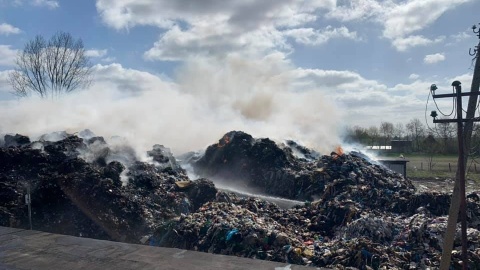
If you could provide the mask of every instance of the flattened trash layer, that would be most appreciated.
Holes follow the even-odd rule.
[[[189,251],[172,248],[164,248],[84,238],[26,230],[0,227],[0,269],[35,269],[39,270],[46,269],[114,269],[118,270],[127,269],[169,269],[173,270],[180,269],[266,269],[271,270],[304,269],[313,269],[306,267],[266,261]]]

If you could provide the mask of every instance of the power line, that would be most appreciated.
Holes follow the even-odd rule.
[[[473,115],[467,115],[468,119],[463,119],[462,96],[475,96],[475,99],[479,94],[478,92],[474,93],[475,92],[462,93],[461,88],[461,84],[459,81],[455,81],[451,84],[455,90],[453,94],[448,94],[438,95],[432,94],[432,99],[439,98],[456,97],[456,101],[457,111],[455,119],[444,119],[436,120],[436,113],[432,112],[433,120],[434,123],[444,123],[457,122],[457,136],[459,152],[457,178],[459,189],[459,206],[455,206],[454,208],[459,207],[461,219],[461,231],[462,253],[463,269],[467,269],[468,256],[467,253],[467,228],[466,205],[465,182],[465,170],[466,162],[464,151],[465,151],[464,122],[471,122],[469,123],[480,121],[480,118]],[[449,242],[453,241],[452,234],[447,228],[447,234],[450,236],[446,238]],[[442,254],[442,263],[443,265],[442,269],[447,269],[448,265],[446,265],[446,259],[443,259],[444,254]],[[438,88],[433,84],[430,88],[432,92]],[[472,107],[468,110],[475,112]],[[453,204],[453,198],[452,200],[452,206]],[[450,222],[450,216],[449,218],[449,224]],[[448,246],[451,246],[450,242]]]
[[[424,117],[425,115],[425,121],[427,128],[428,131],[436,135],[437,136],[441,136],[441,132],[438,130],[437,125],[438,124],[434,123],[434,128],[430,127],[427,117],[428,105],[430,97],[431,96],[433,91],[429,91],[429,93],[427,99],[425,108],[425,112]],[[455,98],[451,98],[453,99],[453,107],[452,111],[454,111],[456,107],[456,102]],[[432,97],[432,99],[435,103],[437,109],[440,110],[434,99]],[[447,117],[452,115],[452,113],[451,113],[448,115],[446,115],[442,113],[443,116]],[[456,117],[456,112],[455,115]]]
[[[456,110],[455,111],[456,105],[456,100],[453,96],[452,98],[452,102],[453,104],[451,113],[447,115],[448,114],[443,113],[440,109],[434,98],[433,99],[434,102],[436,107],[440,114],[441,114],[445,117],[448,117],[452,115]],[[436,90],[432,90],[433,84],[430,90],[430,94],[431,93]],[[455,92],[453,91],[452,91],[453,93]],[[436,86],[435,87],[436,89]]]

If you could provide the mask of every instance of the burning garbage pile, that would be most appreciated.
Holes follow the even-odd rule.
[[[442,234],[445,229],[450,199],[447,194],[433,192],[418,192],[409,180],[361,157],[343,153],[339,150],[323,156],[292,141],[278,144],[268,139],[256,139],[244,132],[233,131],[226,134],[215,144],[208,147],[203,155],[188,155],[185,160],[201,178],[192,181],[167,148],[157,144],[148,152],[146,161],[139,161],[131,148],[111,144],[89,132],[74,135],[63,133],[43,137],[32,143],[28,137],[18,135],[5,137],[4,144],[0,149],[0,225],[28,228],[28,213],[23,201],[26,184],[32,189],[33,227],[40,230],[88,237],[179,248],[320,267],[347,268],[400,269],[435,268],[439,265],[442,243]],[[474,192],[468,195],[468,213],[469,265],[476,270],[480,264],[480,195]],[[219,190],[213,185],[218,181],[264,194],[303,202],[287,210],[267,200]],[[460,267],[459,239],[452,258],[454,268]]]
[[[155,244],[217,253],[316,266],[324,266],[340,268],[350,266],[360,268],[370,267],[377,269],[381,267],[391,269],[438,267],[442,245],[441,234],[445,228],[450,199],[449,195],[435,192],[417,193],[412,183],[398,174],[359,156],[345,154],[339,149],[329,155],[320,156],[314,152],[291,142],[279,145],[268,139],[256,139],[243,132],[232,131],[226,134],[219,142],[208,147],[204,155],[198,159],[191,160],[191,165],[199,175],[257,190],[264,194],[306,201],[301,205],[288,209],[281,209],[265,201],[231,194],[224,194],[214,202],[207,203],[196,213],[182,216],[165,225],[152,238]],[[477,235],[480,223],[480,206],[477,192],[469,195],[469,229],[471,245],[471,265],[480,265],[480,240]],[[457,252],[454,257],[457,267],[459,259]]]
[[[289,144],[293,147],[286,145],[280,147],[273,141],[267,138],[261,139],[255,139],[250,135],[240,131],[231,131],[223,136],[219,142],[208,147],[202,157],[191,164],[197,174],[206,177],[243,185],[247,188],[253,188],[264,194],[299,200],[311,200],[313,195],[319,195],[323,191],[326,179],[315,178],[311,173],[315,168],[314,157],[315,153],[292,142]],[[294,155],[294,151],[300,153],[300,158]]]
[[[38,141],[33,142],[27,137],[19,135],[5,135],[5,145],[0,148],[0,225],[29,228],[28,213],[24,201],[27,185],[31,190],[32,218],[33,228],[44,231],[87,237],[137,243],[143,237],[160,223],[184,213],[195,211],[202,203],[215,198],[216,190],[212,182],[207,180],[190,181],[183,170],[178,165],[168,149],[157,145],[148,153],[153,159],[152,164],[135,160],[133,149],[124,146],[115,148],[108,146],[102,137],[87,136],[82,138],[64,133],[56,136],[59,141],[49,141],[44,139],[53,136],[45,136]],[[122,183],[122,177],[128,180]]]

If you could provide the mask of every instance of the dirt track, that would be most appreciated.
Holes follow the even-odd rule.
[[[409,178],[415,186],[417,188],[417,192],[420,192],[429,190],[433,190],[441,192],[447,192],[452,193],[455,181],[456,180],[449,178],[430,178],[426,179],[420,178]],[[466,192],[476,191],[480,190],[480,183],[470,180],[466,180]]]

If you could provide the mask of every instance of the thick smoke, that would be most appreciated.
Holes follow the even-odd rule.
[[[269,137],[275,140],[294,139],[322,152],[329,151],[338,143],[337,128],[340,116],[335,105],[314,89],[301,89],[294,79],[295,67],[285,59],[283,54],[278,53],[254,60],[247,60],[231,55],[223,59],[196,59],[187,62],[177,70],[173,82],[150,73],[126,69],[117,64],[105,66],[100,65],[94,66],[95,82],[90,88],[67,95],[57,100],[43,100],[36,98],[8,101],[3,101],[0,107],[0,134],[9,133],[19,133],[35,137],[45,133],[64,130],[70,133],[78,132],[87,128],[109,140],[110,136],[119,136],[125,138],[139,153],[143,153],[157,143],[170,147],[175,154],[193,150],[199,150],[214,142],[229,130],[242,130],[256,137]]]

